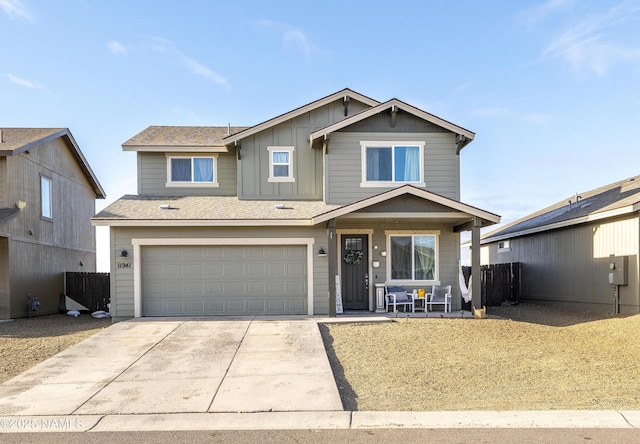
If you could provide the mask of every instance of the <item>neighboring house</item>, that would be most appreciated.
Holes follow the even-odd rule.
[[[640,252],[639,227],[640,195],[640,175],[577,195],[521,219],[482,237],[482,264],[521,262],[521,299],[534,302],[587,311],[615,313],[636,313],[640,311],[639,271],[638,256]]]
[[[474,137],[475,133],[395,99],[383,103],[346,89],[251,127],[149,127],[123,144],[123,150],[138,152],[138,195],[125,196],[92,218],[94,226],[111,226],[112,310],[115,320],[144,316],[166,316],[272,314],[308,314],[335,315],[337,293],[345,310],[384,309],[382,283],[405,285],[408,289],[451,283],[457,295],[460,231],[471,230],[479,246],[480,228],[499,222],[499,216],[460,202],[460,152]],[[453,308],[461,307],[457,296]]]
[[[37,297],[40,303],[37,314],[57,313],[60,293],[64,292],[63,283],[65,271],[96,271],[95,230],[90,221],[95,211],[95,199],[106,197],[103,190],[69,130],[62,128],[0,128],[0,319],[30,316],[26,299],[29,293]]]

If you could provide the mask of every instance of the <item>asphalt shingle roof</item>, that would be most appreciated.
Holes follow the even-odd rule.
[[[0,128],[2,135],[2,139],[0,143],[0,151],[12,151],[40,141],[66,130],[63,128]]]
[[[207,126],[150,126],[122,144],[122,146],[190,146],[196,147],[223,146],[223,138],[241,131],[248,127]]]
[[[169,197],[126,195],[98,213],[93,219],[116,221],[121,220],[215,220],[219,221],[232,220],[308,220],[314,216],[339,207],[339,205],[328,205],[321,201],[244,200],[240,200],[234,196],[197,196]],[[285,208],[276,208],[283,205]]]

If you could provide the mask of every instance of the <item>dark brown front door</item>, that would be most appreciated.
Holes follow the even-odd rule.
[[[368,235],[341,235],[341,269],[342,283],[341,287],[344,310],[368,310],[369,306],[368,287]]]

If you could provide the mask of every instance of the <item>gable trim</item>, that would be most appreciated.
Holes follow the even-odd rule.
[[[388,109],[396,110],[401,109],[417,117],[448,130],[458,135],[457,142],[459,145],[458,152],[475,138],[475,133],[408,104],[396,99],[392,99],[378,105],[311,133],[309,137],[310,148],[315,140],[328,137],[330,133],[334,132],[373,116]]]
[[[366,199],[350,204],[344,206],[313,217],[312,221],[314,225],[332,219],[349,214],[372,205],[383,202],[402,195],[408,194],[446,206],[454,210],[474,216],[479,217],[493,223],[499,223],[500,216],[439,195],[431,192],[414,187],[410,185],[405,185]]]
[[[333,102],[339,99],[349,97],[357,100],[369,106],[377,106],[380,102],[365,96],[346,88],[345,89],[303,106],[254,126],[227,137],[223,138],[223,143],[228,146],[233,144],[237,144],[240,140],[253,135],[264,130],[282,123],[303,114]]]

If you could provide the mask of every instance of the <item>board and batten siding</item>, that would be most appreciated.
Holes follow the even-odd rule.
[[[575,309],[607,313],[614,312],[614,289],[608,282],[610,255],[621,256],[628,256],[628,285],[619,287],[620,293],[620,313],[638,313],[640,309],[640,300],[638,276],[639,233],[638,215],[622,217],[598,223],[589,223],[510,239],[509,251],[499,251],[497,241],[483,247],[491,263],[521,262],[521,298],[525,300]]]
[[[322,200],[323,196],[323,159],[322,150],[310,149],[308,137],[311,132],[334,123],[344,118],[344,108],[342,99],[299,116],[247,138],[241,141],[241,159],[238,163],[238,195],[240,199]],[[267,150],[268,146],[294,146],[292,170],[295,182],[269,182],[269,154]],[[349,116],[368,108],[357,101],[350,101],[348,109]]]
[[[326,157],[326,182],[327,186],[325,199],[328,204],[345,204],[364,199],[388,190],[390,187],[361,187],[362,177],[362,156],[361,141],[424,141],[424,176],[427,190],[455,200],[459,200],[460,194],[459,190],[460,186],[459,157],[456,153],[454,135],[450,133],[414,133],[410,134],[386,133],[355,133],[342,131],[332,134],[329,145],[329,152]]]
[[[63,138],[56,138],[21,154],[4,158],[5,169],[4,194],[8,207],[14,207],[19,200],[26,204],[15,217],[3,224],[3,232],[10,236],[8,244],[10,292],[9,301],[11,317],[28,316],[26,296],[29,292],[36,295],[40,302],[39,314],[58,313],[59,294],[63,291],[62,278],[64,271],[95,271],[96,264],[95,251],[95,230],[90,221],[95,212],[95,192],[77,162]],[[46,220],[41,217],[41,174],[52,180],[52,220]]]
[[[115,321],[125,320],[134,317],[134,268],[119,268],[116,261],[122,250],[126,250],[133,264],[133,250],[132,239],[192,238],[213,239],[220,239],[241,238],[245,239],[258,238],[273,238],[273,245],[280,245],[283,238],[315,238],[313,261],[313,284],[314,314],[329,314],[328,287],[328,257],[318,257],[316,253],[321,246],[327,249],[326,227],[281,227],[267,228],[231,227],[227,228],[213,227],[154,227],[150,228],[138,227],[110,227],[111,252],[111,287],[112,313]]]
[[[138,191],[139,195],[156,196],[214,195],[221,196],[231,196],[236,195],[237,186],[236,165],[236,153],[215,153],[217,165],[216,171],[219,187],[204,186],[200,187],[193,186],[187,187],[167,187],[167,157],[175,154],[169,153],[137,152],[138,168]],[[175,153],[176,156],[200,156],[207,157],[208,153]]]

